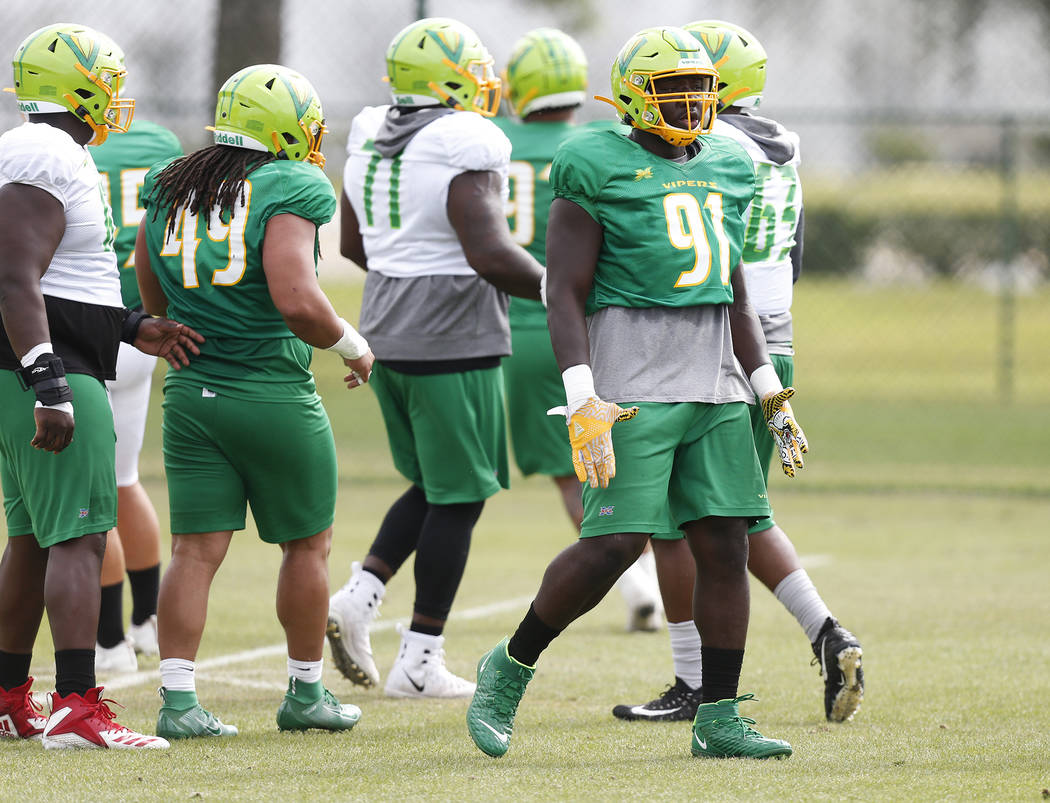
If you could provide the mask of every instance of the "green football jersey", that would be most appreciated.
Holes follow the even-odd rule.
[[[747,210],[755,191],[755,173],[752,160],[739,145],[724,137],[702,137],[700,151],[683,164],[653,155],[625,135],[625,129],[588,131],[565,141],[556,153],[549,178],[554,195],[577,203],[601,225],[604,233],[586,313],[608,306],[639,307],[677,307],[732,303],[731,276],[741,258]]]
[[[512,143],[512,159],[509,170],[509,195],[506,212],[513,238],[543,265],[546,261],[545,252],[547,222],[553,195],[549,181],[552,159],[559,144],[577,130],[570,122],[539,122],[523,123],[507,117],[497,117],[493,119]],[[509,315],[512,328],[546,328],[546,311],[541,302],[512,296]]]
[[[167,163],[156,164],[147,175],[142,195],[148,212],[146,234],[152,269],[168,299],[168,315],[194,328],[207,339],[188,367],[167,373],[167,382],[194,382],[235,397],[250,398],[263,394],[270,401],[301,399],[314,393],[312,374],[308,371],[313,349],[290,332],[271,299],[262,263],[262,249],[266,226],[271,217],[285,213],[295,214],[319,226],[331,220],[337,204],[333,188],[321,169],[309,163],[275,160],[256,168],[244,183],[242,200],[233,213],[201,219],[182,210],[173,235],[166,236],[166,209],[161,208],[154,219],[152,211],[156,177]]]
[[[150,121],[136,119],[127,133],[111,132],[103,144],[90,150],[101,176],[112,211],[117,233],[114,245],[120,277],[122,298],[125,306],[134,309],[142,305],[134,269],[134,251],[137,229],[145,211],[140,200],[142,186],[149,168],[155,163],[183,155],[183,150],[175,134],[163,127]]]

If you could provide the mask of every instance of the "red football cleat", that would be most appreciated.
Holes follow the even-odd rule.
[[[23,685],[10,690],[0,689],[0,737],[28,739],[39,739],[47,720],[42,714],[42,710],[33,697],[30,691],[33,681],[31,676]]]
[[[42,738],[43,746],[47,749],[79,748],[94,749],[113,749],[168,748],[169,744],[165,739],[135,732],[117,723],[109,704],[116,702],[101,698],[102,686],[88,690],[83,696],[73,693],[63,698],[56,693],[50,695],[52,712],[43,729]]]

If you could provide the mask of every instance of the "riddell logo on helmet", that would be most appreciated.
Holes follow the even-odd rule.
[[[239,135],[221,131],[216,131],[214,134],[214,144],[224,144],[242,147],[244,147],[244,141],[243,137]]]
[[[18,104],[20,111],[26,113],[32,113],[40,111],[38,104],[36,102],[28,101],[19,101]]]

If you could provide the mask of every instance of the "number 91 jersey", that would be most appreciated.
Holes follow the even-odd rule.
[[[752,160],[739,145],[723,137],[703,137],[701,150],[682,164],[648,152],[618,130],[588,131],[565,141],[555,155],[550,179],[554,195],[577,203],[603,227],[604,236],[586,309],[588,315],[603,307],[679,307],[732,303],[731,274],[740,261],[748,208],[755,191],[755,173]]]

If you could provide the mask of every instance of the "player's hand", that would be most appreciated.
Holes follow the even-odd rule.
[[[789,477],[794,477],[796,468],[800,469],[804,466],[802,455],[808,452],[808,443],[802,430],[795,419],[792,409],[788,401],[795,393],[794,388],[788,387],[779,392],[766,395],[760,402],[765,420],[778,452],[784,473]]]
[[[564,407],[551,409],[547,414],[566,413],[573,464],[576,475],[581,482],[587,481],[592,488],[608,488],[609,480],[617,474],[611,435],[613,423],[630,420],[639,412],[637,406],[626,409],[592,396],[571,414]]]
[[[190,327],[167,318],[147,317],[142,320],[133,345],[142,352],[163,358],[176,370],[190,363],[188,352],[198,356],[200,352],[197,343],[204,342],[205,338]]]
[[[72,441],[74,429],[74,416],[64,411],[52,408],[39,406],[34,409],[34,415],[36,426],[36,431],[31,442],[33,447],[57,454],[66,448]]]
[[[375,357],[370,349],[367,353],[356,359],[350,359],[344,358],[344,364],[351,369],[349,374],[344,377],[348,389],[355,388],[368,382],[371,374],[373,364]]]

